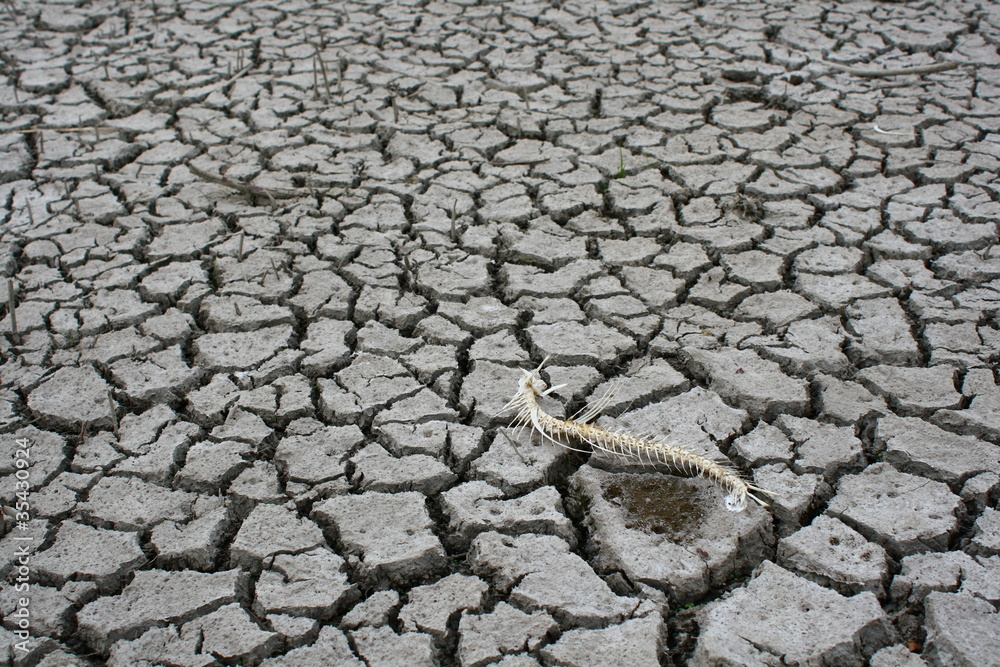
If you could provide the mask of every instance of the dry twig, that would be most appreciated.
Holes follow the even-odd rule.
[[[16,309],[14,285],[12,280],[8,280],[8,308],[11,325],[12,340],[16,344],[20,344],[20,337],[17,326],[16,315]]]
[[[310,193],[293,190],[270,188],[266,188],[228,178],[220,175],[215,175],[197,168],[189,162],[186,167],[196,176],[207,181],[227,188],[246,196],[254,203],[258,197],[263,197],[269,200],[272,206],[276,206],[276,199],[290,199],[302,196],[306,196]]]
[[[884,78],[888,77],[935,73],[947,71],[958,68],[960,63],[952,62],[945,62],[928,65],[894,68],[884,69],[846,66],[826,61],[820,61],[825,65],[839,71],[866,78]]]

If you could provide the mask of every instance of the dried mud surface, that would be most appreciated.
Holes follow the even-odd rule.
[[[0,548],[0,664],[81,665],[774,665],[996,665],[1000,651],[1000,394],[995,369],[1000,351],[1000,8],[992,2],[445,2],[8,1],[0,25],[0,329],[0,492],[4,507]],[[555,416],[570,415],[619,384],[600,424],[658,436],[731,465],[777,495],[771,507],[730,514],[712,485],[533,441],[497,416],[521,374],[549,357],[542,377],[564,387],[543,405]]]

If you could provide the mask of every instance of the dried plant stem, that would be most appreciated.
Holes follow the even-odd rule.
[[[325,92],[324,101],[329,103],[331,98],[331,87],[327,70],[326,65],[322,58],[319,48],[316,48],[316,59],[319,65],[324,84]]]
[[[450,213],[450,237],[453,243],[458,243],[459,235],[457,224],[458,215],[457,214],[457,200],[453,201]]]
[[[112,419],[113,433],[116,438],[119,438],[119,421],[117,415],[116,408],[112,391],[109,387],[108,392],[108,399],[109,407]]]
[[[17,21],[18,16],[16,12],[16,6],[12,0],[3,0],[3,4],[5,9],[10,16],[12,20]]]
[[[845,66],[827,61],[822,62],[835,70],[866,78],[876,78],[922,74],[927,74],[947,71],[958,68],[960,63],[952,62],[946,62],[927,65],[885,69],[854,67]]]
[[[227,188],[244,195],[253,201],[259,197],[264,197],[270,201],[272,207],[276,206],[275,199],[289,199],[302,196],[307,196],[309,192],[271,188],[265,188],[234,180],[223,176],[219,176],[203,171],[190,163],[186,163],[188,168],[195,176],[207,181]]]
[[[221,85],[216,86],[216,89],[225,89],[240,78],[249,72],[252,69],[253,65],[252,63],[241,68],[234,74],[222,82]]]
[[[337,94],[341,101],[343,101],[344,91],[343,78],[344,80],[344,61],[342,58],[338,58],[337,65]]]
[[[9,130],[4,130],[7,132],[26,134],[35,134],[45,132],[59,132],[66,133],[90,131],[101,132],[99,131],[117,132],[118,128],[107,126],[75,126],[73,127],[38,127],[25,129]]]
[[[20,337],[17,326],[16,315],[16,309],[14,285],[12,280],[8,280],[8,309],[10,318],[12,338],[15,344],[20,344]]]
[[[536,400],[560,388],[560,386],[549,388],[539,375],[540,366],[532,371],[524,371],[517,393],[502,411],[517,410],[513,424],[531,428],[544,438],[562,447],[576,450],[570,445],[575,441],[584,441],[593,448],[622,459],[637,461],[641,464],[667,464],[689,475],[696,475],[706,478],[727,492],[726,506],[730,511],[739,512],[745,509],[748,497],[765,508],[768,504],[753,493],[774,494],[750,484],[731,468],[678,447],[650,438],[639,437],[625,432],[611,432],[590,423],[613,397],[613,390],[569,420],[560,420],[544,412]]]

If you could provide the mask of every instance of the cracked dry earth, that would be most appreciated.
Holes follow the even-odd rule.
[[[30,520],[6,513],[0,548],[2,664],[81,665],[661,665],[997,665],[1000,660],[1000,394],[994,367],[1000,351],[1000,7],[990,2],[702,2],[145,2],[10,2],[0,28],[0,262],[5,276],[0,401],[3,505],[14,506],[17,442],[30,442]],[[622,389],[599,424],[657,435],[732,465],[777,496],[771,508],[728,512],[711,485],[533,441],[497,416],[521,374],[550,356],[544,379],[566,385],[543,406],[554,415],[570,415],[617,381]],[[23,544],[29,543],[30,593],[15,590]],[[31,639],[24,653],[16,634],[27,595]]]

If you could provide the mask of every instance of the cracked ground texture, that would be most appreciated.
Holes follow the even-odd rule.
[[[0,540],[0,663],[56,665],[658,665],[1000,665],[1000,393],[994,368],[1000,352],[1000,5],[983,0],[899,2],[413,1],[7,1],[0,32],[0,263],[5,279],[0,344],[0,493],[6,508]],[[521,374],[549,357],[541,376],[562,388],[542,406],[561,417],[619,385],[599,424],[662,437],[738,468],[747,479],[777,494],[771,506],[731,514],[710,484],[534,441],[497,416]],[[28,518],[15,514],[17,443],[30,442]],[[29,592],[15,588],[27,560]],[[32,639],[20,643],[25,607]]]

